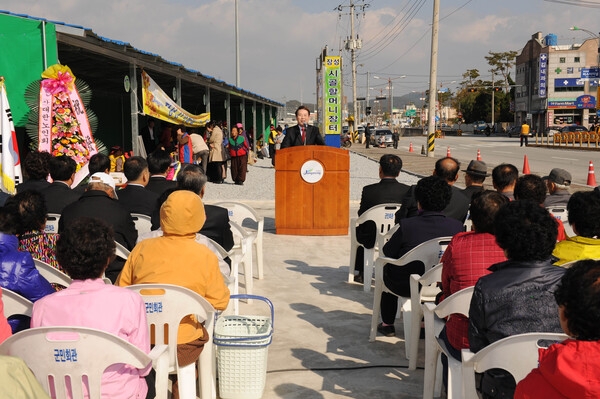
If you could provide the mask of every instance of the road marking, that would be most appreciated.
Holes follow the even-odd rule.
[[[579,161],[579,159],[568,158],[554,157],[550,157],[553,159],[567,160],[570,161]]]

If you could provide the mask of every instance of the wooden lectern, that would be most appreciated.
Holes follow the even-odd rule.
[[[290,147],[277,151],[275,162],[275,218],[276,234],[303,235],[348,235],[349,219],[349,151],[327,146],[318,146],[312,145]]]

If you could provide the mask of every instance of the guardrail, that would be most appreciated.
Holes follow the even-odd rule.
[[[535,135],[535,145],[543,145],[555,147],[576,148],[596,149],[600,150],[600,133],[592,132],[563,132],[565,133],[558,132],[551,137]]]

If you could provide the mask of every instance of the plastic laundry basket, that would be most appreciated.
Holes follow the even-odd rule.
[[[266,378],[268,347],[272,340],[274,311],[273,306],[270,300],[261,296],[239,294],[241,295],[231,295],[231,299],[256,299],[262,301],[270,307],[270,316],[255,316],[233,315],[218,317],[214,330],[213,342],[217,347],[217,360],[219,387],[219,396],[223,399],[258,399],[262,397],[265,385]]]

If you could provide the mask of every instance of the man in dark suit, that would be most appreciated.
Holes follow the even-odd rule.
[[[451,187],[452,196],[449,202],[443,211],[446,216],[456,219],[463,223],[465,221],[470,203],[469,199],[462,193],[460,189],[454,186],[458,178],[458,173],[460,169],[460,164],[458,160],[450,157],[445,157],[437,160],[433,174],[445,180]],[[401,209],[396,214],[396,223],[400,223],[401,219],[418,215],[417,201],[415,197],[415,186],[412,187],[404,198]]]
[[[150,176],[147,162],[143,157],[135,156],[126,160],[124,166],[124,173],[127,180],[127,187],[118,191],[118,200],[124,207],[128,209],[130,213],[136,213],[151,216],[156,206],[159,195],[145,188],[149,181]]]
[[[50,157],[48,164],[53,183],[41,191],[46,203],[48,213],[52,213],[61,214],[64,208],[68,205],[78,200],[81,194],[71,189],[75,174],[77,165],[73,159],[67,156]]]
[[[48,163],[52,156],[46,151],[39,152],[38,150],[34,152],[30,152],[23,160],[23,166],[27,179],[27,180],[17,185],[16,188],[17,193],[27,190],[33,190],[40,191],[51,185],[47,179],[49,174],[49,168]]]
[[[363,187],[360,206],[358,212],[359,217],[366,211],[374,206],[386,203],[400,203],[410,187],[396,180],[399,175],[402,167],[402,161],[400,157],[390,154],[384,154],[379,161],[380,166],[379,171],[380,182]],[[358,242],[362,244],[367,248],[373,248],[376,237],[376,226],[372,221],[368,221],[356,227],[356,234]],[[363,283],[364,255],[364,248],[360,246],[357,249],[355,269],[358,273],[354,278],[355,282]]]
[[[144,145],[146,154],[150,154],[156,148],[156,144],[158,141],[159,136],[159,132],[155,128],[155,122],[153,118],[148,118],[147,126],[141,129],[140,134],[143,140]]]
[[[420,211],[417,216],[401,220],[400,226],[383,248],[383,252],[386,257],[398,259],[416,246],[436,237],[452,236],[463,230],[463,223],[442,213],[454,195],[450,186],[444,179],[434,175],[420,179],[415,188],[415,197]],[[381,313],[382,321],[377,328],[378,332],[386,336],[395,336],[394,322],[396,317],[398,301],[397,295],[410,298],[410,290],[409,279],[411,274],[423,275],[426,265],[419,261],[415,261],[401,267],[389,265],[384,265],[383,278],[386,286],[390,288],[396,295],[388,293],[382,293],[381,302]]]
[[[75,202],[65,207],[61,215],[59,222],[59,234],[67,226],[79,217],[84,216],[101,219],[107,223],[113,228],[115,240],[129,250],[133,249],[136,243],[137,237],[137,231],[130,213],[117,200],[117,196],[115,192],[115,183],[113,178],[108,174],[101,172],[97,172],[90,177],[87,189],[83,195]],[[108,266],[105,275],[114,283],[126,260],[116,257]]]
[[[168,169],[171,164],[171,159],[168,153],[163,150],[158,150],[149,154],[147,158],[148,166],[150,177],[149,181],[146,187],[146,189],[154,192],[160,196],[165,191],[171,188],[175,188],[177,182],[166,180]]]
[[[318,127],[314,126],[308,124],[310,113],[309,109],[302,105],[295,112],[298,125],[286,128],[286,134],[281,144],[281,149],[294,146],[313,145],[323,145],[325,144]]]

